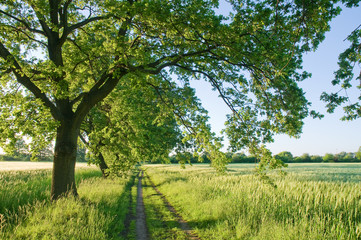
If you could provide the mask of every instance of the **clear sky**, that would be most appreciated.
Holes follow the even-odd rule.
[[[307,153],[314,155],[324,155],[325,153],[356,152],[361,145],[361,119],[347,122],[339,120],[343,115],[342,108],[337,109],[334,114],[328,114],[325,109],[325,103],[320,101],[320,96],[323,91],[330,92],[338,91],[340,87],[333,87],[331,83],[334,71],[338,69],[337,63],[339,54],[349,46],[349,42],[344,40],[351,32],[361,24],[361,7],[350,9],[344,8],[341,14],[331,22],[331,31],[326,34],[326,38],[320,45],[317,50],[304,56],[304,70],[312,73],[312,77],[299,84],[306,93],[307,99],[312,102],[311,108],[326,115],[322,120],[307,118],[303,129],[303,133],[299,139],[290,138],[285,135],[279,135],[275,137],[275,142],[267,145],[274,154],[284,151],[290,151],[294,156],[298,156]],[[210,85],[200,81],[195,81],[191,85],[196,88],[197,95],[201,100],[203,105],[209,112],[212,130],[218,134],[224,127],[226,116],[230,111],[219,97],[217,93],[212,91]],[[220,11],[223,15],[229,12],[229,5],[221,2]],[[354,92],[349,92],[349,94],[357,96],[361,91],[354,89]],[[357,71],[361,71],[358,67]]]

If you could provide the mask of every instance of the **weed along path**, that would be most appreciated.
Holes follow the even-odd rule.
[[[137,234],[137,239],[173,239],[182,240],[187,239],[196,240],[200,239],[185,220],[182,217],[159,190],[149,177],[143,170],[139,176],[138,188],[136,227]]]

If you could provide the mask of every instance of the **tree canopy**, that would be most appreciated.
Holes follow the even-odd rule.
[[[135,96],[127,96],[126,91],[118,91],[108,97],[118,104],[125,105],[115,96],[122,93],[131,101],[137,101],[140,85],[147,85],[158,94],[160,113],[169,113],[161,103],[171,110],[178,125],[183,125],[184,141],[195,141],[200,151],[207,151],[213,165],[222,171],[228,159],[220,152],[221,142],[210,131],[205,110],[201,108],[189,86],[190,81],[203,79],[211,85],[232,111],[228,118],[225,131],[234,149],[250,148],[254,155],[262,159],[261,169],[280,165],[261,144],[271,141],[274,133],[285,133],[297,137],[302,131],[302,120],[309,114],[307,101],[297,83],[308,77],[308,73],[302,72],[302,54],[315,49],[324,38],[324,33],[329,30],[329,21],[341,11],[334,1],[319,0],[291,1],[268,0],[262,1],[229,1],[233,9],[229,16],[216,15],[214,10],[220,5],[216,0],[137,1],[133,0],[82,1],[70,0],[40,0],[24,1],[8,0],[0,2],[0,21],[1,123],[2,131],[0,135],[2,143],[10,143],[26,134],[39,144],[48,139],[55,139],[54,162],[51,196],[55,199],[67,192],[77,194],[74,178],[74,170],[78,137],[81,133],[81,127],[91,111],[115,89],[132,79],[138,79],[139,84],[130,85],[129,92],[134,92]],[[145,121],[150,109],[146,109],[141,119]],[[111,111],[116,111],[117,106],[113,106]],[[131,104],[131,108],[139,105]],[[127,131],[120,127],[119,131]]]
[[[327,103],[327,110],[329,113],[333,113],[337,107],[342,106],[345,114],[342,118],[342,120],[354,120],[361,117],[361,107],[360,103],[361,99],[361,94],[356,98],[350,97],[348,93],[350,89],[354,90],[356,88],[359,90],[361,87],[361,71],[360,67],[361,59],[361,21],[360,25],[345,38],[350,42],[350,46],[343,52],[339,56],[339,62],[338,60],[339,69],[334,73],[335,78],[331,81],[332,85],[341,87],[337,92],[331,93],[323,92],[320,99]],[[349,7],[354,6],[359,6],[359,1],[351,1],[347,4]]]
[[[177,145],[181,144],[182,136],[180,127],[177,123],[175,118],[173,112],[175,106],[170,107],[166,104],[170,101],[165,94],[158,95],[157,88],[149,87],[152,83],[142,79],[130,78],[126,81],[119,83],[115,90],[101,103],[95,108],[91,110],[81,127],[81,138],[92,152],[94,162],[100,165],[102,171],[119,172],[119,170],[127,170],[137,162],[167,159],[169,154]],[[173,98],[173,104],[178,100]],[[174,89],[178,88],[174,85]]]

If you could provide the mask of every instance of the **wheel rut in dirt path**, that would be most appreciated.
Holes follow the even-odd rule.
[[[127,239],[129,234],[130,234],[130,228],[131,222],[135,220],[135,215],[133,211],[133,205],[134,197],[132,193],[132,189],[135,185],[135,181],[139,175],[139,171],[136,176],[132,176],[132,177],[131,181],[127,184],[126,188],[128,189],[129,193],[128,211],[126,215],[124,223],[124,227],[123,231],[119,234],[119,237],[124,237],[122,238]]]
[[[166,198],[164,194],[163,195],[152,181],[148,175],[144,176],[146,177],[152,187],[162,199],[164,203],[164,204],[173,215],[176,219],[179,224],[181,229],[185,232],[188,237],[188,239],[195,240],[200,240],[200,239],[197,235],[192,229],[189,225],[182,217],[177,211],[170,203]]]
[[[145,209],[144,206],[143,198],[142,183],[142,179],[144,175],[144,173],[142,170],[139,174],[137,190],[137,195],[136,214],[136,239],[139,240],[147,240],[149,239],[149,235],[146,223]]]

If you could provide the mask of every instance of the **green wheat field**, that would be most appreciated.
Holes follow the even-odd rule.
[[[178,165],[144,165],[140,167],[145,171],[144,186],[144,202],[146,210],[147,222],[151,239],[186,239],[174,220],[150,186],[150,179],[189,224],[201,239],[361,239],[361,164],[323,163],[325,164],[290,164],[286,171],[287,175],[282,177],[275,173],[269,173],[277,188],[262,182],[254,173],[254,164],[234,164],[229,166],[226,174],[218,174],[210,167],[203,164],[188,166],[184,170]],[[136,195],[137,170],[121,178],[103,179],[97,169],[77,169],[77,178],[79,198],[62,199],[53,203],[49,201],[51,172],[47,170],[17,171],[0,171],[0,239],[135,239],[134,207]],[[125,219],[132,215],[132,220]]]

